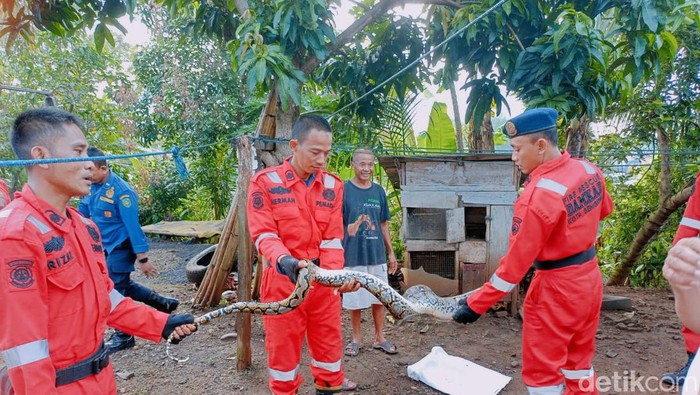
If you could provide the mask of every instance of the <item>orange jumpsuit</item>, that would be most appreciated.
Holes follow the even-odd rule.
[[[515,203],[509,248],[492,277],[480,290],[467,299],[468,307],[476,313],[483,314],[496,302],[512,291],[533,264],[542,268],[537,270],[524,302],[523,343],[523,380],[530,394],[562,394],[566,385],[567,393],[597,392],[594,388],[595,376],[591,363],[594,355],[595,339],[602,299],[602,279],[594,247],[600,220],[612,213],[613,205],[601,171],[588,161],[572,159],[566,151],[561,157],[544,163],[531,172],[521,195]],[[573,256],[580,258],[578,264],[557,268],[551,268],[564,259]]]
[[[6,183],[2,180],[0,180],[0,209],[1,209],[10,203],[9,189]]]
[[[93,222],[83,217],[73,208],[67,208],[67,213],[58,213],[47,203],[36,196],[29,186],[25,186],[21,194],[0,213],[0,301],[0,347],[16,394],[116,394],[116,384],[111,363],[99,373],[62,386],[56,387],[56,371],[68,367],[89,357],[100,347],[107,325],[153,341],[160,340],[168,315],[135,303],[117,292],[108,276],[99,232]]]
[[[673,241],[673,245],[683,238],[696,237],[700,234],[700,174],[696,179],[694,192],[689,199],[680,224],[678,228]],[[700,346],[700,335],[693,332],[683,325],[682,332],[685,342],[687,352],[695,354]]]
[[[282,300],[290,295],[295,287],[287,277],[277,271],[276,264],[280,256],[289,255],[298,259],[318,259],[323,269],[343,269],[344,255],[342,247],[343,227],[342,213],[343,183],[337,176],[322,171],[316,172],[308,186],[296,175],[287,158],[282,165],[264,170],[254,175],[251,181],[247,205],[248,223],[252,239],[266,261],[261,284],[261,300],[266,302]],[[299,372],[302,345],[305,335],[311,357],[310,367],[317,388],[328,393],[340,392],[344,378],[342,366],[341,296],[333,294],[333,289],[315,284],[302,304],[288,314],[263,317],[266,333],[266,348],[268,353],[269,385],[274,394],[295,394],[302,382]]]

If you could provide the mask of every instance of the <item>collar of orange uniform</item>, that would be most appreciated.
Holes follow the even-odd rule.
[[[538,178],[543,175],[561,166],[571,158],[570,154],[565,150],[560,152],[563,154],[558,158],[545,162],[537,167],[529,176],[528,179],[533,179]]]
[[[290,162],[293,156],[288,156],[283,163],[283,177],[285,185],[288,186],[293,184],[297,182],[304,182],[296,173]],[[323,172],[318,170],[315,174],[314,179],[311,184],[322,181]]]
[[[20,195],[27,203],[43,215],[42,222],[49,224],[63,232],[68,232],[70,227],[70,223],[65,214],[61,214],[52,206],[42,199],[37,196],[29,186],[25,184]]]

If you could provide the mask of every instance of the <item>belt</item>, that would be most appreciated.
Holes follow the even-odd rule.
[[[556,260],[544,261],[534,261],[534,267],[539,270],[549,270],[561,268],[569,266],[578,265],[582,264],[591,260],[596,256],[596,249],[594,245],[588,249],[579,253],[560,259]]]
[[[98,374],[109,365],[109,354],[103,341],[97,351],[87,358],[68,367],[56,371],[56,386],[63,386],[83,379],[89,376]]]

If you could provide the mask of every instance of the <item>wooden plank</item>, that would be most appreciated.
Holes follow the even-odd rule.
[[[464,208],[458,208],[454,209],[450,209],[446,210],[446,239],[447,243],[455,243],[460,242],[465,240],[465,215]]]
[[[413,191],[432,192],[437,191],[461,193],[476,192],[488,192],[501,191],[506,192],[517,191],[515,185],[511,184],[512,185],[495,184],[491,185],[483,184],[448,185],[428,185],[422,184],[420,185],[403,185],[401,188],[402,191]]]
[[[435,191],[428,193],[421,191],[401,191],[401,202],[403,207],[422,208],[443,208],[450,209],[460,207],[459,200],[459,196],[453,192],[447,192]]]
[[[467,240],[459,243],[458,253],[459,261],[462,262],[475,264],[486,263],[487,261],[487,249],[488,243],[484,240]]]
[[[237,289],[238,301],[251,301],[252,262],[254,250],[247,223],[247,195],[249,182],[253,172],[252,167],[252,149],[248,138],[244,135],[239,139],[238,154],[238,167],[237,190],[240,197],[238,204],[238,275],[239,285]],[[236,318],[237,346],[237,370],[241,371],[247,369],[252,362],[251,327],[251,315],[247,313],[237,313]]]
[[[498,267],[501,257],[507,253],[509,243],[510,231],[512,224],[513,206],[489,206],[487,216],[487,240],[488,244],[487,253],[487,278],[490,278]],[[502,300],[511,303],[510,310],[513,315],[517,312],[517,307],[519,287],[516,286],[509,296]]]
[[[163,221],[153,224],[142,226],[142,230],[146,233],[164,235],[200,238],[209,238],[222,233],[225,224],[225,220],[213,220],[211,221]]]
[[[404,242],[405,250],[410,252],[411,251],[456,251],[458,247],[456,244],[449,244],[444,241],[440,240],[405,240]]]
[[[512,206],[517,197],[517,191],[505,192],[501,192],[467,192],[458,194],[461,205],[497,205]]]
[[[445,162],[435,161],[433,162],[408,162],[405,164],[406,174],[405,185],[458,185],[475,184],[489,186],[495,185],[514,186],[515,182],[513,170],[515,164],[508,162],[489,162],[467,161],[459,163],[457,162]]]

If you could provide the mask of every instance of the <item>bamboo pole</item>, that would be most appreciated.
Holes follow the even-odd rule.
[[[247,137],[243,136],[239,139],[238,152],[238,184],[237,189],[239,197],[238,206],[238,279],[237,297],[239,301],[251,301],[251,291],[252,267],[253,247],[247,223],[247,214],[246,210],[248,186],[253,171],[252,164],[252,148]],[[237,367],[239,371],[247,369],[252,361],[251,338],[251,313],[238,313],[236,317],[237,347]]]

